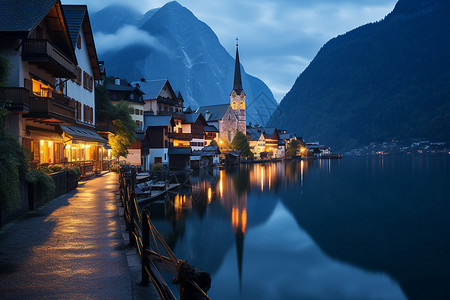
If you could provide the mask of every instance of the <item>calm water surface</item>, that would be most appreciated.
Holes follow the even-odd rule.
[[[212,274],[212,285],[209,295],[214,299],[450,299],[450,157],[400,157],[383,157],[346,158],[342,160],[302,161],[242,166],[232,170],[213,170],[191,177],[190,187],[183,190],[181,195],[172,195],[166,204],[152,204],[150,208],[155,224],[179,257],[187,260],[192,264]]]

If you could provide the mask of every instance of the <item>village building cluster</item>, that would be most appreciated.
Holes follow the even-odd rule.
[[[236,43],[236,55],[234,81],[229,103],[192,108],[185,107],[182,92],[175,90],[167,79],[129,81],[115,77],[114,83],[104,83],[105,65],[98,59],[88,12],[86,5],[62,5],[59,0],[46,0],[34,2],[25,1],[9,2],[0,19],[0,56],[6,57],[10,65],[9,74],[5,85],[0,87],[0,104],[11,112],[4,117],[6,130],[17,137],[30,154],[30,163],[37,165],[64,164],[68,163],[79,165],[84,175],[108,169],[113,160],[107,135],[116,132],[112,123],[95,119],[95,84],[104,84],[112,103],[126,101],[133,110],[131,116],[137,127],[137,141],[129,147],[129,156],[120,160],[149,169],[156,163],[173,167],[199,166],[219,163],[219,154],[224,154],[238,131],[244,133],[248,140],[254,159],[269,159],[284,158],[289,141],[303,139],[283,130],[246,123],[246,95],[242,84],[238,45]],[[327,149],[314,144],[309,146],[316,154],[326,153]]]

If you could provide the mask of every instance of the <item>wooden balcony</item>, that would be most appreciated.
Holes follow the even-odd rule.
[[[115,133],[115,127],[112,121],[97,121],[95,125],[96,127],[96,131],[100,132],[109,133]]]
[[[75,124],[75,110],[73,100],[62,95],[56,94],[55,98],[43,97],[31,96],[29,102],[29,113],[23,116],[26,118],[30,118],[37,119],[42,122],[50,124]]]
[[[0,107],[5,103],[5,107],[10,111],[17,113],[23,114],[29,112],[29,100],[30,94],[28,90],[22,87],[0,87]]]
[[[184,133],[168,132],[168,137],[169,139],[182,140],[186,140],[190,141],[192,138],[192,134],[190,133]]]
[[[28,39],[23,42],[22,51],[22,59],[38,66],[38,67],[47,71],[55,77],[66,78],[75,78],[76,66],[66,55],[51,44],[48,40],[38,39]]]

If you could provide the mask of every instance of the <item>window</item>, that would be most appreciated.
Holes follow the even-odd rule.
[[[132,100],[134,100],[134,93],[130,93],[129,99]]]
[[[139,115],[140,113],[138,109],[135,109],[135,115]]]
[[[88,90],[92,92],[93,90],[93,77],[91,76],[87,73],[83,71],[83,87]]]
[[[178,133],[183,133],[183,132],[182,128],[178,128]]]
[[[81,68],[77,67],[76,68],[76,77],[74,81],[79,85],[81,85],[81,83],[82,77],[81,79],[82,73],[80,72],[82,72]]]
[[[52,88],[50,86],[43,83],[34,79],[32,79],[32,91],[34,95],[42,97],[51,97],[51,92]]]
[[[140,110],[140,115],[143,115],[143,110]]]
[[[231,114],[228,115],[228,120],[231,120]]]
[[[80,102],[78,101],[76,101],[76,119],[80,121],[82,120],[82,110],[81,112],[82,107]]]

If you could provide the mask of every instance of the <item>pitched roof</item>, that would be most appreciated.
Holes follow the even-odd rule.
[[[216,146],[206,146],[201,150],[194,151],[193,150],[192,155],[201,156],[213,156],[217,154],[220,154],[220,151],[218,147]]]
[[[190,155],[191,153],[191,148],[189,147],[182,147],[178,148],[169,148],[168,153],[170,155]]]
[[[185,120],[181,123],[186,124],[193,124],[197,122],[198,120],[201,122],[197,124],[201,124],[206,125],[207,123],[202,114],[198,113],[186,113],[188,114],[184,114],[185,118]]]
[[[63,10],[71,40],[75,50],[79,33],[81,28],[83,30],[84,36],[86,43],[88,54],[93,72],[94,77],[97,81],[101,79],[101,73],[94,41],[93,34],[89,18],[88,10],[86,5],[62,5]]]
[[[63,5],[62,7],[64,12],[71,40],[74,48],[76,47],[77,41],[78,36],[82,25],[87,8],[85,5]]]
[[[48,13],[58,0],[46,0],[24,1],[8,1],[2,0],[0,3],[0,31],[18,32],[22,32],[24,33],[32,31],[42,20]]]
[[[62,6],[60,0],[37,0],[33,1],[27,0],[0,0],[0,32],[16,38],[27,38],[30,32],[34,30],[39,23],[46,19],[47,27],[51,35],[54,45],[67,56],[73,63],[77,63],[74,48],[72,44],[64,14],[62,10]]]
[[[206,121],[210,122],[211,121],[217,121],[223,118],[224,115],[230,106],[229,104],[220,104],[218,105],[205,106],[199,107],[196,111],[196,113],[200,113],[204,116]],[[207,110],[210,115],[208,119],[206,114]]]
[[[264,138],[264,135],[263,134],[258,132],[253,132],[255,133],[251,133],[250,136],[250,141],[259,141],[261,137],[262,134]]]
[[[165,116],[161,116],[157,115],[157,116],[144,113],[144,128],[151,127],[165,127],[169,126],[171,121],[172,121],[172,117],[171,115]]]
[[[188,113],[186,114],[185,115],[185,120],[182,122],[186,124],[191,124],[195,123],[197,119],[200,115],[199,113]]]
[[[67,135],[71,136],[74,141],[93,142],[97,142],[106,143],[107,141],[94,131],[86,129],[71,125],[60,125],[60,127]]]
[[[139,85],[139,87],[145,94],[145,99],[156,99],[160,93],[167,81],[169,80],[165,79],[159,79],[161,80],[156,80],[136,81],[131,83],[132,87],[133,86]]]
[[[204,131],[207,132],[219,132],[219,130],[214,126],[208,125],[204,127]]]

